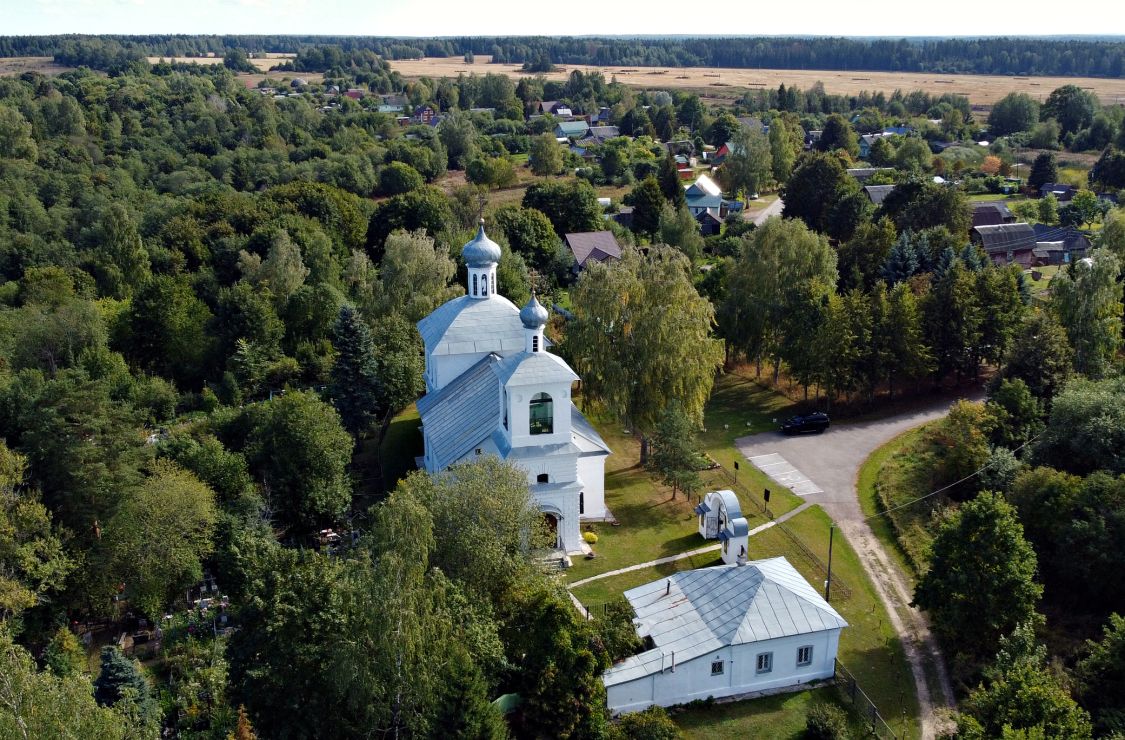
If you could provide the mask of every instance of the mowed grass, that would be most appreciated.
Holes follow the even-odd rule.
[[[635,434],[625,434],[619,423],[591,413],[592,420],[613,451],[606,464],[606,504],[619,524],[601,523],[584,524],[582,529],[592,531],[600,538],[592,547],[596,556],[592,559],[577,559],[567,573],[567,581],[573,582],[631,565],[679,554],[708,545],[698,536],[696,516],[693,511],[696,496],[689,500],[681,492],[673,499],[671,490],[660,484],[640,464],[640,441]],[[702,472],[703,491],[727,488],[736,491],[751,529],[769,520],[759,504],[762,488],[771,488],[770,511],[775,517],[800,505],[801,499],[771,481],[741,456],[734,448],[735,437],[772,428],[774,415],[783,415],[790,401],[740,375],[726,374],[717,378],[712,396],[705,409],[705,431],[698,436],[702,448],[722,468]],[[736,458],[740,463],[736,480],[730,480]]]
[[[799,740],[804,734],[806,716],[813,706],[820,704],[836,704],[842,706],[837,690],[831,686],[806,691],[770,696],[746,701],[694,707],[673,713],[673,719],[686,740],[712,740],[716,738],[752,738],[760,740]]]
[[[855,675],[862,689],[870,696],[887,722],[897,731],[905,729],[911,738],[918,735],[918,707],[914,684],[901,643],[890,623],[884,608],[852,548],[842,536],[835,536],[833,544],[832,574],[836,586],[830,602],[850,624],[842,632],[838,657]],[[750,558],[757,559],[784,556],[822,594],[826,574],[823,567],[828,557],[830,517],[815,505],[790,519],[784,526],[814,554],[816,561],[794,544],[790,536],[775,526],[752,537],[749,542]],[[629,589],[685,569],[720,564],[717,553],[709,554],[611,577],[573,589],[575,596],[585,604],[593,606],[613,600]],[[696,710],[701,715],[692,720],[700,727],[711,726],[717,738],[729,736],[723,731],[726,722],[746,722],[748,728],[758,726],[754,706],[739,711],[735,717],[728,716],[716,706],[706,710]],[[766,702],[767,712],[783,711],[785,722],[798,729],[803,726],[804,706],[794,707],[762,699],[746,703]],[[785,733],[766,737],[791,737]]]

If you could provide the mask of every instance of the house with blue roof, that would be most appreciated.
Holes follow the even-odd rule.
[[[686,204],[692,216],[697,218],[704,213],[709,213],[716,218],[722,218],[721,212],[723,201],[721,188],[707,175],[700,175],[695,182],[685,188],[685,194]]]
[[[466,295],[447,301],[416,325],[424,343],[426,394],[418,401],[425,451],[420,463],[431,475],[482,455],[495,455],[527,471],[529,489],[549,528],[556,533],[556,546],[568,553],[584,552],[587,547],[581,537],[580,521],[608,519],[604,498],[604,463],[611,450],[570,399],[573,385],[580,378],[562,358],[548,351],[550,344],[543,332],[549,314],[534,296],[521,310],[497,292],[496,269],[502,253],[499,246],[485,235],[483,221],[475,237],[461,251],[467,267]]]

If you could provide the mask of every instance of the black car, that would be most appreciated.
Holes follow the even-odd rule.
[[[789,434],[807,433],[809,432],[820,433],[829,428],[830,420],[827,414],[822,412],[815,412],[810,414],[793,416],[782,423],[781,428],[782,433]]]

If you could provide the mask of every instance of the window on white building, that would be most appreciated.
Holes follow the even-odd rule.
[[[722,675],[724,671],[724,662],[721,660],[717,660],[712,662],[711,667],[711,675],[714,676],[718,675]]]
[[[579,513],[584,515],[584,492],[580,492],[579,499]]]
[[[813,649],[812,646],[801,646],[797,652],[797,666],[809,666],[812,662],[812,653]]]
[[[529,417],[530,435],[553,434],[553,400],[547,393],[538,393],[530,400]]]
[[[478,295],[478,277],[475,273],[472,277],[472,292],[474,296]]]
[[[543,474],[538,474],[537,479],[537,484],[545,484],[549,482],[549,475],[545,473],[541,473]]]
[[[756,660],[756,673],[761,674],[772,672],[772,653],[762,653],[757,655]]]

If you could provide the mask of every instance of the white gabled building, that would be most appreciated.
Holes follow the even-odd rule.
[[[670,706],[710,697],[719,698],[792,687],[833,677],[841,629],[848,623],[808,584],[784,557],[681,572],[630,590],[624,594],[637,615],[634,623],[649,649],[616,664],[603,674],[609,709],[615,713],[639,711],[653,705]]]
[[[496,268],[502,254],[498,245],[485,235],[483,221],[475,238],[463,247],[462,254],[468,269],[467,294],[447,302],[417,324],[425,346],[426,395],[417,402],[425,444],[424,467],[430,474],[479,455],[491,454],[514,463],[527,471],[530,491],[558,538],[557,546],[571,553],[582,549],[580,520],[605,520],[607,513],[604,501],[604,463],[611,450],[571,401],[571,386],[579,378],[566,362],[548,351],[549,343],[543,333],[549,314],[534,296],[522,310],[497,293]]]

